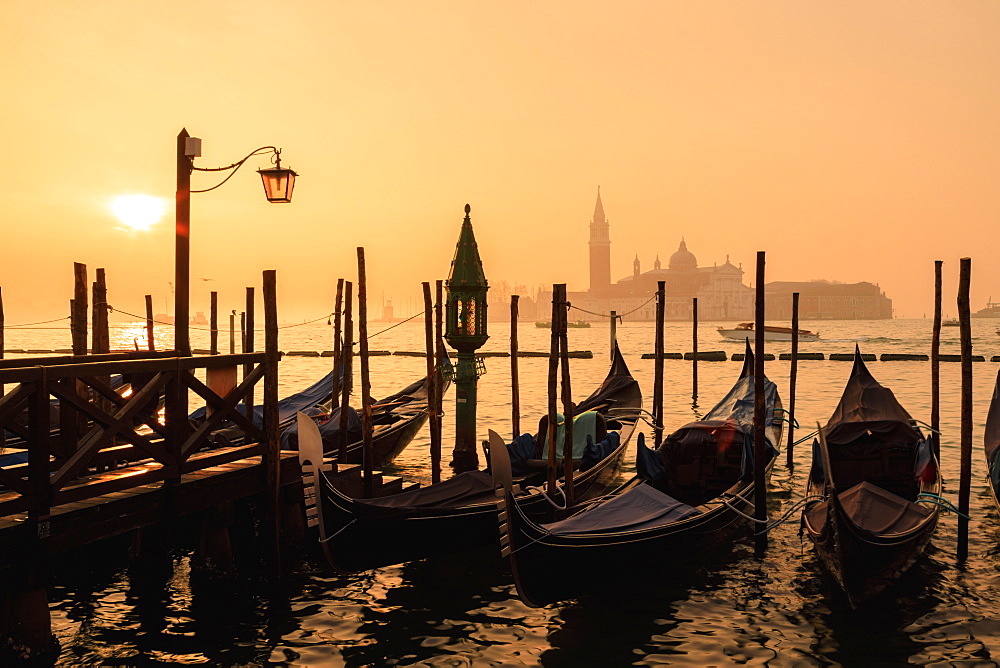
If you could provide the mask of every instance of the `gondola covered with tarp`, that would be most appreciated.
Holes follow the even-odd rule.
[[[330,475],[310,463],[315,457],[304,450],[302,442],[299,447],[308,488],[315,482],[315,518],[324,550],[335,570],[353,572],[455,552],[497,541],[494,483],[491,472],[477,471],[462,473],[442,482],[375,499],[350,498],[339,489]],[[574,449],[574,493],[580,502],[603,493],[613,484],[641,412],[642,393],[616,346],[613,363],[601,386],[577,407],[574,417],[574,443],[582,443],[580,450]],[[547,421],[543,419],[537,434],[524,434],[513,441],[496,446],[521,463],[517,494],[524,502],[528,512],[541,519],[553,513],[553,501],[535,486],[543,484],[547,473],[544,459]]]
[[[753,354],[748,347],[743,369],[733,387],[703,419],[688,424],[669,435],[655,451],[646,448],[642,433],[638,438],[637,475],[614,493],[557,522],[539,523],[527,513],[524,501],[518,497],[505,462],[494,461],[501,497],[498,501],[502,554],[509,558],[520,598],[529,605],[539,606],[589,593],[612,591],[627,585],[617,575],[627,572],[631,582],[657,582],[666,570],[692,563],[707,552],[730,544],[738,530],[748,525],[753,512],[754,484],[754,400]],[[781,439],[783,412],[775,384],[765,379],[765,430],[767,458],[766,470],[768,477]]]
[[[806,503],[802,515],[802,530],[814,544],[821,562],[843,590],[853,606],[882,591],[914,563],[929,542],[937,522],[941,484],[940,471],[931,444],[890,390],[878,383],[871,374],[856,347],[854,366],[839,403],[813,445],[813,460],[806,491]]]

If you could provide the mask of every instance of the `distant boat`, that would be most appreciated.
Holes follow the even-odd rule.
[[[716,329],[722,337],[727,339],[741,341],[754,335],[754,323],[739,323],[733,330],[720,327]],[[789,327],[764,325],[764,341],[791,341],[793,330]],[[798,329],[798,341],[819,341],[819,333],[806,330]]]
[[[591,323],[584,321],[580,320],[575,322],[568,322],[567,325],[568,328],[591,328]],[[551,321],[536,321],[535,326],[539,328],[551,328]]]
[[[959,320],[955,319],[946,319],[942,321],[941,326],[948,327],[956,327],[960,326]]]

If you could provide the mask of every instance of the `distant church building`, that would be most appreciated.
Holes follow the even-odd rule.
[[[653,263],[653,269],[643,272],[638,254],[634,260],[632,274],[612,283],[609,223],[606,218],[599,190],[593,218],[590,224],[590,289],[585,292],[569,293],[569,300],[583,309],[597,313],[608,313],[613,310],[620,314],[630,313],[629,320],[655,320],[655,300],[649,301],[655,295],[658,281],[665,281],[665,319],[670,320],[692,320],[692,298],[698,297],[699,320],[752,320],[754,313],[754,291],[742,283],[743,269],[730,263],[728,256],[722,265],[699,267],[695,255],[689,251],[683,237],[677,251],[671,255],[666,268],[662,267],[658,255]],[[592,315],[583,314],[582,319],[595,319]],[[545,304],[546,296],[540,296],[539,304]],[[581,314],[577,311],[569,317],[574,318]]]

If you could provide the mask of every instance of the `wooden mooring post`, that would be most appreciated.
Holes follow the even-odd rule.
[[[371,404],[371,390],[369,368],[368,339],[367,328],[367,296],[364,247],[357,247],[358,265],[358,312],[359,351],[360,363],[362,399],[363,455],[364,490],[365,498],[373,498],[373,471],[374,467],[372,409]]]
[[[86,355],[88,351],[87,342],[87,315],[88,309],[87,272],[86,265],[81,263],[74,263],[74,296],[72,302],[71,315],[72,347],[74,355]]]
[[[147,294],[145,297],[146,321],[147,349],[150,351],[155,351],[154,326],[153,314],[152,295]]]
[[[656,297],[654,355],[653,419],[654,423],[654,442],[657,449],[662,442],[664,424],[663,407],[664,363],[664,329],[665,307],[665,281],[658,281]]]
[[[931,409],[930,422],[932,431],[931,436],[935,455],[940,463],[940,347],[942,316],[942,269],[943,261],[937,260],[935,264],[935,306],[932,333],[931,362]]]
[[[432,456],[432,483],[441,482],[441,442],[443,430],[443,403],[444,385],[443,368],[446,352],[443,334],[444,288],[444,281],[439,279],[435,284],[435,333],[436,355],[435,384],[438,389],[436,396],[435,417],[437,424],[438,441],[436,448],[432,439],[432,453],[436,453],[436,458]]]
[[[756,271],[755,339],[754,362],[754,390],[755,394],[754,411],[754,483],[755,553],[758,559],[763,558],[769,537],[763,528],[767,519],[766,456],[766,443],[765,439],[766,415],[764,363],[765,349],[764,339],[765,305],[764,285],[765,275],[765,251],[758,251]]]
[[[614,360],[615,350],[617,339],[617,328],[618,316],[616,310],[610,310],[610,339],[609,354],[612,361]]]
[[[693,406],[697,407],[698,389],[698,297],[692,297],[692,343],[693,349],[692,372],[692,396]]]
[[[342,358],[343,354],[341,335],[342,323],[342,314],[344,290],[344,278],[338,278],[335,301],[335,309],[333,315],[333,375],[331,391],[331,414],[339,404],[340,391],[343,372]]]
[[[255,349],[255,292],[253,287],[246,287],[246,312],[245,326],[244,353],[252,353]],[[255,400],[253,388],[251,388],[246,398],[245,407],[246,415],[251,421],[253,418],[253,409]],[[252,365],[244,365],[243,374],[244,379],[252,372]]]
[[[218,291],[210,291],[210,354],[214,355],[219,354],[219,344],[218,301]]]
[[[518,295],[512,295],[510,307],[511,326],[510,343],[511,371],[511,399],[512,421],[512,433],[515,440],[520,434],[519,386],[518,343]]]
[[[799,301],[800,293],[792,292],[792,333],[789,390],[789,404],[787,430],[788,428],[786,463],[787,468],[792,469],[794,465],[794,449],[795,405],[797,372],[798,354]]]
[[[958,561],[965,561],[968,555],[968,519],[971,489],[972,445],[972,380],[972,353],[970,309],[971,258],[961,258],[957,303],[960,326],[961,368],[961,415],[960,438],[960,471],[958,537]]]
[[[548,369],[548,406],[547,435],[542,441],[548,445],[548,463],[547,472],[548,492],[554,495],[556,491],[557,476],[556,437],[557,415],[557,378],[559,355],[559,338],[556,324],[561,306],[558,297],[559,284],[553,285],[552,300],[550,349]]]
[[[439,467],[440,465],[441,443],[441,435],[438,426],[436,411],[438,402],[436,394],[442,390],[437,384],[436,361],[435,363],[436,347],[434,340],[434,314],[430,282],[422,282],[424,302],[425,338],[425,350],[426,354],[428,418],[430,433],[430,453],[433,467],[433,461],[436,456]]]
[[[573,505],[575,496],[574,490],[573,469],[574,464],[573,447],[574,442],[573,431],[574,405],[572,399],[571,382],[568,351],[568,311],[569,305],[566,292],[566,284],[558,284],[559,293],[558,300],[561,304],[558,323],[561,377],[562,403],[564,419],[563,463],[564,471],[564,488],[567,506]],[[555,318],[552,325],[554,331],[557,326]]]
[[[95,280],[92,286],[92,297],[93,301],[92,314],[92,335],[91,352],[95,354],[110,353],[110,343],[106,275],[104,268],[97,268]]]
[[[274,557],[279,571],[281,562],[280,555],[280,443],[278,423],[278,368],[280,355],[279,351],[276,285],[276,270],[267,270],[262,273],[265,327],[265,368],[263,394],[263,424],[266,440],[262,458],[265,465],[265,474],[269,491],[269,514],[272,521]]]
[[[345,463],[347,455],[347,447],[348,415],[350,407],[350,398],[353,386],[353,283],[345,280],[345,294],[343,319],[344,339],[342,352],[343,366],[343,380],[341,388],[339,428],[337,434],[338,462]]]

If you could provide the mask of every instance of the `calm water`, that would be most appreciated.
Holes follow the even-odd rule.
[[[124,544],[104,547],[97,558],[79,562],[61,559],[50,602],[63,664],[155,665],[173,663],[221,665],[613,665],[765,663],[771,665],[993,664],[1000,655],[1000,618],[994,613],[1000,600],[1000,523],[985,484],[980,440],[998,364],[974,363],[974,448],[969,560],[956,563],[956,519],[944,514],[928,554],[901,583],[855,614],[822,576],[809,543],[800,541],[794,520],[773,531],[765,559],[757,561],[745,541],[691,575],[664,570],[665,581],[653,592],[532,609],[521,604],[497,549],[475,551],[444,560],[418,562],[347,577],[335,576],[321,559],[309,553],[287,581],[276,587],[257,575],[235,585],[200,586],[189,578],[189,552],[179,549],[167,591],[142,592],[128,580]],[[823,341],[801,344],[801,351],[851,352],[857,339],[865,352],[930,352],[930,321],[802,322],[803,327],[820,331]],[[671,430],[698,416],[729,388],[741,368],[736,362],[699,362],[699,405],[691,405],[691,362],[666,360],[665,421]],[[802,361],[799,365],[797,401],[798,435],[803,437],[831,414],[850,370],[850,362]],[[873,362],[870,369],[917,419],[929,421],[930,366],[923,362]],[[942,363],[942,455],[947,497],[957,503],[960,368],[958,363]],[[479,427],[510,434],[510,359],[492,358],[480,383]],[[571,349],[594,350],[594,360],[571,360],[575,397],[583,399],[606,374],[609,331],[606,326],[570,330]],[[623,353],[648,398],[652,395],[653,362],[639,356],[654,349],[651,323],[624,323],[618,330]],[[520,359],[522,429],[532,429],[545,408],[546,360]],[[374,396],[390,393],[424,373],[422,358],[374,357],[371,365]],[[775,517],[802,496],[810,448],[796,448],[794,473],[776,466],[769,511]],[[281,363],[282,396],[304,386],[326,371],[329,359],[289,357]],[[283,350],[331,349],[331,329],[320,324],[281,330]],[[422,433],[396,462],[400,473],[417,481],[429,478],[428,435]],[[421,350],[423,329],[414,321],[373,338],[371,349]],[[68,333],[36,330],[7,332],[7,347],[68,347]],[[974,353],[1000,356],[997,320],[974,320]],[[547,351],[549,332],[526,323],[520,326],[520,349]],[[739,352],[743,346],[719,339],[713,323],[702,323],[699,349]],[[690,351],[690,323],[667,324],[666,351]],[[773,361],[765,366],[787,405],[789,362]],[[509,350],[508,327],[496,322],[485,350]],[[944,329],[942,352],[959,353],[957,328]],[[629,585],[629,570],[600,574]],[[453,440],[449,414],[445,423],[445,450]],[[117,329],[123,346],[139,334]],[[204,332],[194,332],[194,345],[207,347]],[[789,352],[789,344],[771,344],[768,352]]]

